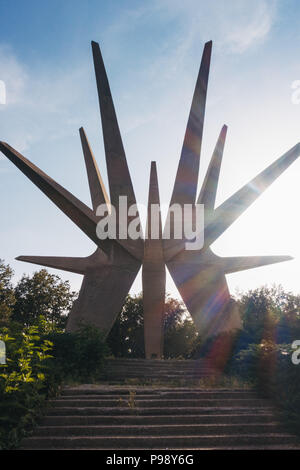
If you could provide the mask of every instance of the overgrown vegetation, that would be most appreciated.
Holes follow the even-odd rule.
[[[52,343],[48,340],[41,337],[38,326],[31,326],[23,327],[18,324],[13,324],[8,327],[2,327],[0,337],[5,342],[6,348],[6,365],[0,365],[0,449],[10,448],[18,445],[19,441],[30,427],[31,427],[39,415],[46,399],[51,393],[54,393],[57,385],[52,382],[47,361],[51,358]]]
[[[54,397],[58,393],[62,383],[83,382],[91,382],[99,380],[104,358],[108,351],[101,332],[88,326],[84,326],[75,334],[66,333],[56,328],[49,331],[49,324],[41,317],[35,320],[37,325],[23,326],[19,323],[11,322],[9,326],[0,328],[0,339],[6,343],[6,365],[0,365],[0,449],[17,447],[22,438],[32,427],[37,421],[45,405],[45,401],[50,397]]]
[[[0,338],[6,345],[6,364],[0,364],[0,450],[18,447],[20,441],[32,428],[42,413],[47,398],[55,396],[58,392],[61,384],[68,382],[95,381],[99,378],[104,358],[108,351],[103,334],[96,329],[84,324],[76,334],[65,333],[64,329],[66,314],[74,295],[67,283],[60,280],[58,276],[52,276],[45,270],[34,273],[32,277],[24,276],[14,289],[11,282],[12,270],[0,261]]]
[[[242,330],[232,333],[224,333],[199,344],[195,353],[196,357],[203,357],[219,370],[227,374],[252,383],[260,393],[270,398],[277,407],[287,423],[292,429],[300,434],[300,366],[292,362],[292,343],[296,340],[300,340],[300,297],[284,291],[281,286],[269,288],[263,287],[243,294],[237,300],[239,305],[243,326]]]

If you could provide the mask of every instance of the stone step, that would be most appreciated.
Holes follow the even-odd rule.
[[[164,371],[170,370],[171,371],[186,371],[191,370],[189,371],[200,370],[211,370],[211,366],[204,364],[186,364],[182,365],[172,364],[151,364],[147,365],[139,364],[133,364],[129,365],[115,362],[117,363],[105,364],[107,365],[103,366],[103,370],[121,370],[125,368],[127,370],[145,370],[149,371],[153,370]]]
[[[262,423],[274,423],[274,415],[271,413],[253,413],[251,414],[241,413],[237,414],[180,415],[173,416],[167,415],[150,416],[122,415],[110,416],[112,415],[88,416],[45,416],[42,421],[44,426],[72,426],[123,425],[137,425],[180,424],[227,424]]]
[[[152,371],[154,370],[148,371],[143,370],[141,371],[136,370],[128,371],[121,370],[119,371],[111,370],[109,371],[104,371],[101,376],[106,377],[112,377],[117,379],[124,378],[129,378],[140,377],[145,379],[158,378],[162,378],[166,377],[170,379],[181,378],[197,378],[208,377],[211,375],[211,371],[172,371],[168,370],[164,371]]]
[[[141,379],[150,381],[171,382],[181,379],[190,380],[194,380],[211,376],[215,373],[210,366],[207,361],[199,360],[156,360],[134,359],[109,359],[106,363],[101,376],[103,380],[108,380],[117,383],[132,379]]]
[[[271,406],[266,406],[259,408],[246,406],[242,407],[223,406],[191,407],[176,407],[175,409],[172,407],[140,407],[138,409],[133,409],[128,406],[124,407],[120,407],[116,406],[111,408],[98,406],[99,407],[88,406],[79,407],[73,406],[49,407],[46,411],[47,416],[66,416],[70,415],[81,416],[92,416],[109,415],[113,416],[124,415],[124,416],[138,414],[141,416],[174,415],[174,410],[179,415],[186,414],[184,415],[223,414],[242,413],[247,414],[251,413],[264,414],[272,411]]]
[[[169,371],[174,373],[178,371],[182,371],[183,372],[188,371],[192,371],[191,372],[199,370],[200,371],[211,371],[211,367],[197,366],[186,366],[182,367],[168,366],[154,367],[150,366],[146,367],[142,366],[135,367],[131,366],[132,367],[128,367],[125,365],[121,365],[117,364],[119,365],[106,366],[102,369],[105,370],[119,370],[124,372],[124,368],[127,371],[136,371],[134,370],[143,371],[162,371],[164,372]]]
[[[216,389],[205,389],[181,387],[178,388],[174,387],[170,388],[166,387],[162,387],[156,388],[143,386],[135,387],[126,386],[114,387],[99,385],[81,385],[83,386],[71,387],[65,387],[61,392],[61,397],[67,396],[90,395],[111,395],[128,394],[133,391],[138,395],[143,395],[154,394],[158,395],[169,394],[175,395],[176,394],[183,394],[188,397],[191,394],[197,394],[210,395],[218,394],[225,397],[226,393],[236,397],[239,395],[244,396],[252,396],[256,397],[257,395],[252,389],[228,389],[224,388]]]
[[[173,384],[179,386],[185,386],[190,385],[191,387],[199,385],[199,380],[204,379],[206,376],[196,377],[181,377],[177,376],[169,377],[168,376],[162,377],[154,377],[156,376],[146,378],[143,376],[139,377],[135,375],[134,377],[120,377],[118,380],[113,377],[107,376],[105,379],[110,385],[116,385],[116,386],[124,384],[133,385],[150,385],[159,387],[164,385]],[[104,381],[104,377],[100,379]]]
[[[242,449],[251,446],[264,448],[269,445],[281,447],[285,445],[291,447],[300,449],[299,440],[294,436],[287,434],[263,434],[211,435],[203,435],[199,436],[195,435],[161,436],[142,436],[126,437],[122,436],[92,437],[85,436],[69,437],[32,437],[26,438],[23,442],[22,449],[41,449],[45,450],[49,449],[53,450],[58,449],[107,449],[112,450],[116,449],[120,450],[124,449],[128,450],[139,449],[179,449],[184,450],[188,448],[199,449],[211,449],[217,447],[225,447],[229,449],[233,447]]]
[[[245,450],[290,450],[298,450],[300,449],[299,445],[295,444],[273,445],[266,445],[254,445],[232,446],[234,445],[224,447],[224,446],[215,445],[212,447],[206,446],[208,447],[195,448],[197,447],[184,447],[183,451],[217,451],[240,450],[238,451]],[[101,449],[92,447],[88,449],[90,451],[97,451],[99,450],[104,451],[119,450],[109,448],[101,447]],[[132,447],[128,447],[123,451],[144,451],[145,448]],[[53,448],[49,449],[39,449],[28,447],[24,450],[57,450]],[[69,448],[58,449],[60,450],[67,451],[71,451],[75,449]],[[81,451],[87,450],[86,448],[76,447],[76,450]],[[152,447],[151,451],[163,450],[160,448]],[[174,449],[162,449],[165,450],[181,450],[181,447],[178,447]]]
[[[114,360],[106,363],[103,367],[106,369],[114,367],[116,368],[121,366],[130,369],[136,368],[153,369],[157,368],[158,369],[170,369],[179,370],[179,369],[183,370],[188,368],[193,369],[200,368],[208,368],[212,367],[207,363],[203,362],[193,362],[195,361],[189,362],[170,362],[166,361],[158,362],[160,361],[152,362],[127,362],[125,363],[119,360]]]
[[[107,360],[104,365],[106,367],[117,365],[125,365],[129,367],[209,367],[210,365],[209,361],[197,360],[152,360],[140,359],[132,360],[134,359],[127,360],[123,359],[119,359],[115,359]]]
[[[194,380],[199,380],[202,378],[208,378],[213,374],[209,371],[182,372],[178,371],[170,372],[172,371],[135,371],[137,370],[129,371],[111,371],[103,372],[98,378],[102,380],[112,379],[118,381],[122,380],[123,381],[128,379],[139,378],[145,380],[149,380],[154,379],[159,380],[159,379],[172,381],[177,379]]]
[[[186,393],[176,392],[163,392],[159,393],[154,391],[151,393],[141,393],[133,391],[133,393],[127,392],[122,392],[114,394],[90,394],[64,395],[56,399],[60,401],[73,400],[87,401],[98,400],[108,401],[121,398],[127,400],[132,396],[136,401],[143,400],[149,400],[158,399],[163,401],[173,399],[197,400],[210,399],[248,399],[257,399],[257,396],[253,393],[248,393],[246,394],[242,392],[233,394],[229,392],[217,393],[219,392],[190,392]]]
[[[215,407],[221,406],[226,407],[249,406],[262,407],[266,406],[266,402],[264,399],[256,398],[236,398],[238,399],[230,398],[210,398],[184,399],[186,398],[176,399],[150,398],[146,399],[135,397],[134,401],[132,404],[138,408],[153,408],[161,407],[168,408]],[[61,399],[59,398],[54,400],[49,400],[49,405],[53,407],[82,407],[80,408],[115,407],[122,406],[122,401],[129,401],[126,399],[97,399],[93,398],[87,399],[75,399],[65,398]]]
[[[199,448],[193,447],[184,447],[183,451],[215,451],[240,450],[238,451],[245,450],[290,450],[298,450],[300,449],[299,445],[295,444],[273,445],[263,445],[254,445],[246,446],[248,445],[238,446],[233,446],[227,447],[214,445],[213,447],[203,447]],[[104,451],[119,450],[109,448],[101,447],[101,449],[92,447],[88,449],[90,451]],[[126,451],[144,451],[145,448],[132,447],[128,447],[125,449],[120,449]],[[38,449],[29,447],[24,450],[56,450],[56,449],[52,448],[48,449]],[[57,450],[70,451],[75,450],[71,448],[64,448],[62,449],[58,449]],[[81,451],[87,450],[86,448],[76,447],[76,450]],[[161,448],[152,447],[150,451],[162,450]],[[167,448],[163,450],[181,450],[181,447],[177,447],[174,449],[169,449]]]
[[[266,423],[259,423],[238,424],[176,424],[154,425],[123,425],[115,426],[111,425],[55,426],[38,426],[36,434],[41,437],[69,437],[74,436],[78,437],[87,436],[97,437],[106,436],[174,436],[183,436],[187,435],[192,436],[225,435],[264,434],[281,434],[285,431],[276,422]]]

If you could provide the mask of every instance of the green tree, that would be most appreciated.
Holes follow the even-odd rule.
[[[198,334],[194,324],[183,303],[176,299],[167,296],[165,307],[164,336],[164,358],[172,358],[181,357],[186,358],[190,357],[197,341],[198,341]]]
[[[0,259],[0,325],[4,323],[8,320],[12,313],[15,300],[14,291],[12,283],[13,270],[9,267],[11,266],[5,264],[3,260]]]
[[[143,303],[142,294],[135,296],[128,295],[122,309],[107,338],[107,343],[114,356],[119,357],[131,357],[133,358],[144,357],[145,353],[144,344],[144,332],[143,309]]]
[[[15,303],[12,316],[12,320],[19,322],[25,325],[33,325],[39,317],[43,316],[46,321],[54,326],[64,326],[66,319],[66,315],[71,306],[75,296],[75,292],[70,291],[70,285],[68,281],[62,281],[57,275],[53,275],[43,269],[34,273],[32,277],[24,275],[15,287]]]
[[[280,285],[270,287],[264,286],[254,290],[250,290],[246,293],[241,295],[238,299],[244,332],[248,335],[250,342],[258,344],[264,340],[282,343],[290,342],[293,336],[300,331],[300,296],[287,292]]]
[[[128,295],[124,306],[107,338],[107,343],[112,353],[117,357],[145,358],[144,339],[143,301],[142,294],[135,296]],[[171,297],[166,298],[164,329],[164,355],[166,358],[185,357],[189,357],[197,338],[197,334],[194,325],[187,314],[183,303]]]

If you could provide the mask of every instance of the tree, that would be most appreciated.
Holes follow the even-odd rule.
[[[145,358],[144,339],[143,301],[142,294],[133,297],[128,295],[124,306],[107,338],[107,343],[112,353],[117,357]],[[188,315],[182,302],[170,297],[166,298],[164,329],[165,334],[164,339],[164,355],[166,358],[177,357],[188,357],[194,345],[197,335],[195,328]]]
[[[15,303],[12,316],[12,320],[19,322],[25,325],[31,325],[37,320],[39,316],[43,316],[46,321],[58,326],[64,326],[66,319],[66,315],[71,306],[75,296],[75,292],[72,292],[68,281],[62,281],[57,275],[53,275],[43,269],[34,273],[31,277],[24,275],[15,287]]]
[[[13,271],[10,266],[5,264],[3,260],[0,259],[0,322],[3,323],[7,322],[12,313],[15,300],[14,291],[12,283]]]
[[[136,358],[145,356],[144,341],[143,301],[142,295],[141,292],[139,295],[135,296],[128,295],[122,309],[107,338],[107,343],[114,356],[119,357],[129,357]]]
[[[179,357],[186,358],[190,357],[197,341],[198,341],[198,335],[195,326],[182,301],[169,297],[167,297],[165,307],[164,336],[164,358],[174,358]]]
[[[279,343],[290,342],[293,336],[300,331],[300,296],[287,292],[280,285],[269,287],[264,286],[254,290],[250,290],[246,293],[241,295],[238,300],[244,331],[249,337],[250,342],[259,344],[262,340],[273,341]]]

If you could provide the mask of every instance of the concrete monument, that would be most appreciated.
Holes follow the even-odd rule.
[[[120,197],[127,197],[128,206],[136,206],[136,200],[107,77],[99,45],[92,41],[92,47],[101,118],[109,186],[109,197],[106,191],[98,168],[83,128],[79,129],[88,178],[92,203],[92,208],[88,207],[6,143],[0,142],[0,150],[96,244],[96,252],[85,258],[73,257],[19,256],[18,260],[81,274],[84,276],[81,289],[68,317],[67,331],[76,331],[82,322],[89,323],[109,333],[141,266],[143,287],[145,344],[146,358],[163,358],[163,330],[166,265],[200,334],[206,336],[240,327],[240,322],[235,303],[231,301],[226,281],[226,274],[292,259],[288,256],[237,257],[219,257],[211,251],[210,246],[258,197],[300,154],[300,143],[296,145],[219,206],[215,207],[216,195],[227,128],[223,125],[201,189],[197,199],[198,177],[212,43],[205,44],[189,116],[170,205],[180,207],[190,205],[194,211],[196,203],[204,205],[203,247],[195,250],[187,249],[186,237],[176,238],[174,231],[175,221],[171,225],[170,236],[166,237],[166,223],[163,229],[160,214],[158,220],[158,236],[152,239],[149,229],[153,215],[151,209],[153,204],[160,205],[155,161],[151,165],[146,233],[137,238],[121,237],[118,229],[116,237],[99,237],[97,208],[101,205],[115,208],[118,216]],[[139,215],[137,210],[134,215],[128,215],[126,225],[119,228],[126,232],[132,222],[140,225]]]

